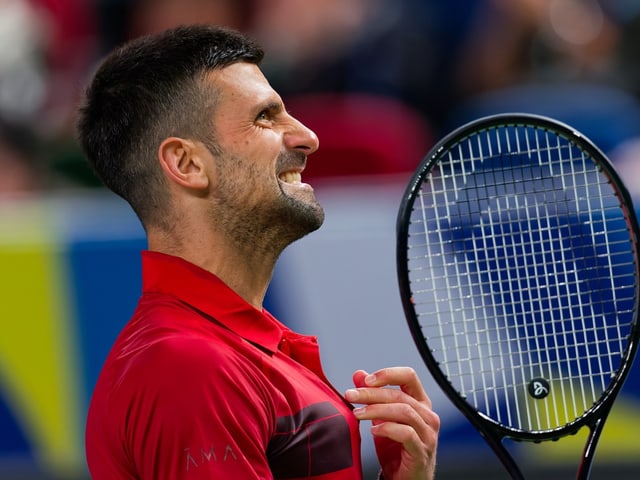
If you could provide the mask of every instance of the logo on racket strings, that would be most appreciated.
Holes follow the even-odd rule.
[[[536,399],[541,399],[546,397],[550,392],[550,386],[549,382],[544,379],[539,377],[531,380],[528,385],[528,391],[530,395]]]

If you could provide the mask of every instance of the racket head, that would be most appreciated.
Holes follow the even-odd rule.
[[[459,410],[486,436],[531,441],[557,439],[605,418],[631,367],[638,345],[638,224],[629,193],[607,158],[591,141],[567,125],[542,116],[519,113],[506,113],[478,119],[450,133],[432,148],[413,175],[405,191],[397,217],[397,272],[402,304],[413,339],[430,373]]]

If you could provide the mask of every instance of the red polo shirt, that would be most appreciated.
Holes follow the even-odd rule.
[[[143,293],[133,317],[118,337],[106,361],[95,388],[88,414],[86,433],[87,461],[93,480],[146,479],[150,480],[243,479],[289,479],[350,480],[362,478],[358,424],[348,403],[332,388],[322,372],[315,338],[297,334],[280,323],[266,311],[257,310],[243,300],[214,275],[179,258],[151,252],[143,252]]]

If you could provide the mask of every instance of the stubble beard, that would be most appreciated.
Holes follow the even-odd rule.
[[[270,201],[257,203],[251,201],[251,192],[245,192],[244,197],[239,187],[231,182],[229,176],[224,176],[217,187],[214,219],[236,246],[248,253],[273,256],[274,261],[287,246],[321,227],[324,221],[324,210],[311,192],[305,199],[287,195],[280,187]],[[248,179],[259,172],[248,171]]]

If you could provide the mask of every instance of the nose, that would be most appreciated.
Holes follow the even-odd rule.
[[[293,149],[302,151],[306,155],[310,155],[318,149],[319,145],[319,140],[314,131],[307,127],[301,122],[290,115],[290,126],[285,133],[284,137],[285,145],[288,149]]]

